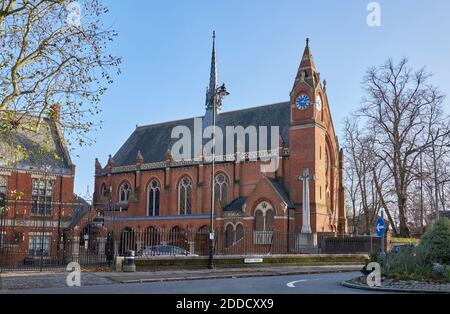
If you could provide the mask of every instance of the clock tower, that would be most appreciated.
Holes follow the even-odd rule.
[[[337,140],[333,126],[326,91],[326,81],[322,83],[311,53],[309,39],[307,39],[305,48],[295,80],[290,96],[290,104],[291,117],[289,135],[290,139],[289,180],[290,192],[296,205],[296,228],[299,232],[303,222],[303,183],[297,179],[307,170],[314,179],[309,182],[309,207],[311,229],[313,233],[322,232],[337,232],[339,228],[340,211],[337,207],[343,202],[339,202],[339,192],[342,181],[339,177],[340,154]]]

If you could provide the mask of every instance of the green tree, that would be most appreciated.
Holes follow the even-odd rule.
[[[76,2],[69,0],[0,0],[0,135],[3,143],[8,142],[9,135],[16,132],[37,132],[43,124],[43,118],[54,115],[52,107],[57,104],[61,105],[60,125],[65,134],[69,145],[76,143],[81,145],[93,143],[87,134],[100,125],[93,119],[100,111],[99,103],[107,85],[113,83],[112,75],[120,73],[119,67],[121,59],[109,53],[108,46],[117,35],[115,31],[104,26],[101,18],[109,12],[100,0],[80,0]]]

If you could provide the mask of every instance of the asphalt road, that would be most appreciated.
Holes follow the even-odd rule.
[[[262,277],[227,279],[197,280],[189,281],[167,282],[160,282],[133,284],[119,284],[96,286],[89,286],[74,288],[62,288],[31,290],[25,290],[5,293],[36,294],[47,294],[51,293],[64,294],[70,294],[74,293],[81,294],[315,294],[319,293],[326,294],[372,294],[376,292],[361,290],[357,290],[344,287],[341,284],[342,281],[359,276],[361,273],[334,273],[303,275]]]

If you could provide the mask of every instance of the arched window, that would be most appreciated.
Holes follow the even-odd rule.
[[[225,247],[228,248],[232,246],[234,244],[235,240],[235,232],[234,228],[232,224],[228,224],[226,228],[225,235]]]
[[[237,242],[244,238],[244,228],[242,224],[237,224],[236,229],[236,242]]]
[[[148,216],[159,216],[160,214],[160,185],[158,181],[157,180],[153,180],[149,183],[148,188]]]
[[[267,202],[262,202],[256,207],[255,212],[255,231],[273,231],[274,225],[274,210],[272,206]]]
[[[103,198],[107,196],[108,191],[107,190],[106,184],[104,182],[101,186],[100,192],[100,196]]]
[[[190,215],[192,212],[192,180],[188,177],[183,177],[180,182],[179,184],[178,191],[178,201],[179,215]]]
[[[255,231],[264,231],[264,216],[262,211],[261,210],[257,210],[255,213]]]
[[[262,202],[256,207],[255,211],[254,240],[254,244],[261,245],[266,245],[271,244],[273,239],[274,221],[275,212],[273,208],[269,203],[264,201]]]
[[[215,178],[214,190],[215,196],[215,203],[221,205],[219,206],[223,207],[227,205],[228,197],[228,179],[226,175],[222,174],[218,174]]]
[[[265,220],[265,231],[273,231],[274,227],[274,217],[275,219],[274,211],[271,209],[270,209],[266,211]]]
[[[131,190],[131,188],[128,182],[126,182],[122,184],[119,189],[119,202],[124,203],[128,202],[130,196]]]

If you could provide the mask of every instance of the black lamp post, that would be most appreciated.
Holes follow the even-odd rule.
[[[214,259],[214,245],[215,239],[214,222],[215,200],[215,143],[216,119],[216,110],[220,107],[223,98],[229,95],[229,93],[226,88],[224,83],[220,87],[215,90],[214,95],[213,121],[213,141],[212,160],[211,183],[211,208],[210,219],[209,250],[209,254],[208,269],[214,269],[213,257]]]

